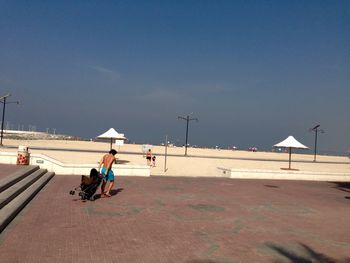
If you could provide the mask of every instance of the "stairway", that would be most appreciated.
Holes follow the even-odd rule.
[[[16,216],[31,200],[45,185],[54,175],[53,171],[48,173],[46,169],[40,169],[39,166],[25,166],[19,171],[11,174],[4,178],[0,180],[0,234],[6,227]]]

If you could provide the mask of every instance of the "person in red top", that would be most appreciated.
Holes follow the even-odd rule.
[[[151,149],[149,149],[146,154],[147,165],[150,166],[151,166],[151,164],[152,154]]]

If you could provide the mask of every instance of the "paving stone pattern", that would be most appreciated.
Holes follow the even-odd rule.
[[[17,165],[1,164],[0,165],[0,180],[4,178],[9,175],[21,170],[24,168],[28,167],[27,166]]]
[[[101,198],[94,201],[82,202],[77,195],[72,196],[68,194],[73,187],[79,184],[80,177],[56,175],[0,236],[0,259],[1,263],[10,262],[173,262],[198,263],[281,262],[350,262],[350,191],[346,186],[333,183],[285,181],[251,180],[238,180],[211,178],[117,177],[114,195],[110,198]]]

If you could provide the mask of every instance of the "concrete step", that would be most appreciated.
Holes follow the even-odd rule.
[[[1,180],[0,181],[0,193],[2,192],[16,183],[35,171],[39,169],[39,166],[35,166],[29,165],[31,166],[23,166],[23,169],[20,170],[7,176]]]
[[[27,176],[23,179],[5,190],[0,193],[0,209],[4,207],[6,205],[18,195],[22,192],[43,175],[48,172],[47,171],[46,169],[39,169]]]
[[[46,184],[54,175],[54,173],[50,172],[49,172],[40,177],[38,180],[31,185],[24,191],[15,198],[9,203],[0,210],[0,234],[5,228],[16,216],[31,200]]]

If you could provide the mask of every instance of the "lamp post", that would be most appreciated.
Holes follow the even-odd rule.
[[[187,156],[187,152],[188,140],[188,132],[189,122],[192,121],[197,121],[198,123],[198,118],[190,118],[190,115],[194,114],[192,113],[186,116],[187,117],[179,116],[178,115],[178,119],[185,120],[186,122],[186,135],[185,150],[185,156]]]
[[[167,149],[169,141],[168,140],[168,135],[166,135],[165,140],[165,155],[164,153],[165,158],[163,159],[165,159],[164,168],[164,174],[167,170]]]
[[[3,144],[2,142],[3,140],[3,134],[4,124],[5,112],[5,108],[6,104],[14,103],[19,104],[19,101],[7,101],[7,98],[12,95],[11,94],[7,94],[7,95],[0,97],[0,103],[4,104],[3,105],[2,120],[1,127],[0,142],[0,146],[4,145]]]
[[[315,132],[315,137],[314,152],[314,160],[312,161],[316,162],[317,146],[317,144],[318,132],[323,133],[324,133],[324,130],[318,128],[321,126],[319,124],[317,125],[309,130],[311,132]]]

